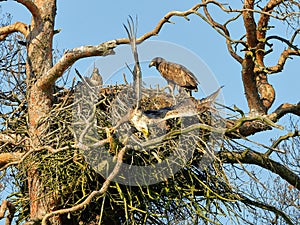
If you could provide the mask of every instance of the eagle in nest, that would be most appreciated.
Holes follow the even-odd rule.
[[[179,64],[174,63],[166,61],[166,60],[160,57],[157,57],[153,58],[149,65],[149,67],[155,66],[162,76],[166,79],[169,86],[174,97],[174,89],[177,84],[178,91],[182,93],[182,90],[186,90],[189,94],[191,97],[191,91],[198,91],[197,84],[198,86],[199,82],[194,74],[189,70],[185,67]]]

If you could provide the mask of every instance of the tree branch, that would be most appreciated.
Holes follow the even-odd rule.
[[[300,56],[300,49],[296,50],[293,50],[289,48],[289,49],[284,50],[281,54],[278,61],[277,65],[265,68],[267,73],[272,74],[277,73],[282,71],[286,62],[286,61],[289,57],[289,56],[293,55]]]
[[[264,12],[271,13],[269,14],[261,14],[259,19],[256,33],[257,39],[258,40],[262,40],[265,39],[268,25],[270,17],[270,15],[274,8],[275,7],[283,2],[283,1],[274,0],[270,0],[267,4],[262,10]],[[259,66],[264,66],[263,60],[265,54],[263,50],[265,49],[265,43],[267,43],[263,41],[259,41],[258,45],[257,46],[256,57],[258,61]]]
[[[0,169],[1,171],[3,167],[10,163],[15,162],[20,160],[24,154],[25,153],[20,153],[17,152],[13,153],[4,153],[0,154]]]
[[[109,55],[114,53],[113,50],[116,46],[116,41],[108,41],[95,46],[82,46],[65,52],[65,53],[59,61],[49,70],[45,76],[40,79],[36,82],[37,87],[41,88],[45,90],[55,82],[58,78],[62,76],[62,75],[66,69],[73,65],[73,63],[82,58],[90,57],[95,56],[104,56]]]
[[[276,122],[285,115],[290,113],[295,115],[300,116],[300,102],[299,102],[296,104],[284,103],[277,108],[274,112],[268,115],[268,118],[274,122]]]
[[[40,18],[40,15],[38,7],[35,5],[34,1],[28,0],[15,0],[19,3],[23,5],[29,10],[33,17],[34,18]]]
[[[269,35],[266,39],[266,42],[272,39],[278,40],[282,42],[283,42],[288,45],[289,48],[293,48],[295,50],[299,50],[297,46],[293,45],[293,42],[282,37],[275,35],[271,35],[270,37]]]
[[[243,152],[222,151],[217,154],[217,155],[223,163],[242,163],[256,165],[266,169],[274,173],[275,173],[299,190],[300,190],[300,177],[299,177],[288,168],[281,164],[265,156],[264,154],[256,152],[248,149]]]
[[[188,20],[187,16],[194,13],[197,10],[202,6],[204,5],[202,4],[197,4],[188,10],[184,11],[172,11],[168,13],[160,20],[155,28],[149,32],[146,33],[140,37],[136,39],[136,43],[140,43],[153,36],[155,36],[158,34],[165,23],[170,23],[170,18],[174,16],[183,17],[187,19]],[[119,38],[121,39],[116,39],[116,44],[118,45],[122,44],[126,44],[130,43],[130,40],[127,38]],[[208,3],[204,4],[205,5]]]
[[[16,23],[6,26],[0,28],[0,41],[4,40],[7,36],[8,35],[15,32],[19,32],[23,34],[26,38],[29,33],[29,30],[27,25],[21,22],[14,22]]]
[[[227,48],[232,57],[238,61],[241,64],[243,59],[237,54],[236,53],[233,49],[231,43],[232,45],[232,42],[230,36],[229,30],[227,29],[226,25],[221,25],[221,24],[216,22],[211,16],[206,6],[204,6],[203,9],[206,16],[209,22],[214,29],[216,27],[220,29],[224,32],[224,37],[225,35],[226,39]],[[224,7],[222,6],[223,5],[217,4],[220,8],[224,10]],[[205,3],[205,0],[202,0],[203,3]]]
[[[274,141],[271,147],[268,151],[263,154],[267,157],[268,157],[272,154],[275,148],[277,148],[278,145],[283,141],[288,139],[292,137],[295,137],[300,136],[300,132],[297,130],[293,131],[295,132],[290,132],[285,135],[280,136],[276,141]]]
[[[246,10],[248,11],[243,11],[243,15],[244,25],[246,29],[246,37],[248,45],[249,48],[253,48],[256,47],[257,43],[256,32],[256,24],[254,19],[254,15],[252,11],[250,11]],[[253,9],[254,7],[254,0],[245,0],[244,3],[244,9]]]
[[[239,10],[227,9],[219,2],[212,0],[208,0],[201,4],[201,3],[195,5],[189,9],[185,11],[172,11],[167,13],[158,23],[156,27],[152,30],[146,33],[140,37],[135,42],[140,43],[153,36],[155,36],[158,34],[165,23],[170,23],[170,18],[174,16],[182,17],[188,20],[187,16],[193,14],[197,14],[197,10],[201,7],[205,6],[209,4],[212,4],[216,5],[225,12],[229,13],[232,12],[238,12],[240,13],[244,12],[248,12],[255,13],[253,12],[260,13],[265,13],[260,10],[246,9]],[[128,38],[119,38],[121,39],[116,39],[116,43],[117,45],[124,44],[129,44],[130,42]],[[282,19],[284,18],[281,18],[276,17],[274,18]]]
[[[276,127],[274,128],[282,129],[282,126],[276,125],[275,123],[281,118],[287,114],[291,113],[295,115],[300,116],[300,103],[296,104],[285,103],[279,106],[273,113],[266,115],[262,116],[244,117],[237,120],[228,120],[226,125],[227,129],[225,134],[229,137],[232,138],[240,138],[240,135],[245,137],[248,136],[252,135],[259,132],[271,129],[271,127]]]
[[[280,215],[289,225],[293,225],[293,223],[289,217],[282,211],[273,206],[269,205],[266,204],[261,202],[255,201],[252,200],[242,195],[240,201],[247,205],[251,206],[255,206],[260,208],[262,209],[266,209],[276,214],[276,215]]]

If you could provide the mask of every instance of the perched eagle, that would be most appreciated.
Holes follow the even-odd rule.
[[[169,62],[164,59],[160,57],[156,57],[154,58],[153,58],[149,65],[149,67],[155,66],[156,68],[160,73],[167,81],[169,86],[170,86],[172,94],[174,95],[174,89],[176,84],[178,89],[181,93],[182,89],[187,90],[191,97],[191,90],[198,91],[197,84],[198,86],[199,82],[194,74],[189,70],[185,67],[181,65],[175,63]]]

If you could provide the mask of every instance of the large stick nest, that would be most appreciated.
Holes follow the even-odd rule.
[[[158,173],[151,185],[139,184],[137,177],[133,176],[135,186],[129,186],[122,182],[113,182],[104,197],[97,199],[82,211],[72,214],[69,218],[86,223],[96,222],[102,219],[103,224],[119,224],[123,222],[141,224],[146,223],[159,224],[163,221],[183,221],[196,215],[198,220],[207,220],[215,216],[210,208],[232,207],[228,200],[235,198],[223,172],[221,163],[213,156],[213,152],[218,148],[220,136],[212,131],[219,126],[223,126],[222,120],[211,102],[183,96],[178,97],[178,107],[174,106],[173,98],[164,91],[144,87],[143,92],[141,111],[149,116],[155,114],[156,118],[164,118],[170,112],[180,112],[180,105],[187,101],[192,104],[197,113],[183,117],[174,116],[169,119],[155,120],[149,127],[150,137],[145,137],[126,116],[134,109],[134,95],[131,86],[127,85],[114,86],[98,89],[77,85],[77,92],[73,89],[56,93],[56,102],[50,114],[39,123],[48,125],[41,140],[41,146],[47,146],[34,151],[26,158],[19,167],[18,180],[19,192],[11,197],[20,208],[20,216],[19,221],[24,221],[29,215],[29,204],[28,189],[26,179],[26,171],[34,164],[38,167],[42,181],[48,193],[54,196],[56,208],[66,208],[82,202],[93,190],[99,190],[114,165],[114,160],[119,151],[124,145],[128,146],[123,162],[130,166],[155,166],[167,160],[173,155],[179,155],[182,166],[167,178]],[[26,114],[18,118],[18,130],[26,129]],[[103,140],[109,140],[106,144],[96,145]],[[85,148],[78,148],[78,142]],[[183,155],[188,148],[188,156]],[[111,160],[106,160],[104,157],[110,156]],[[121,170],[119,178],[123,175]],[[222,207],[219,200],[224,203]]]

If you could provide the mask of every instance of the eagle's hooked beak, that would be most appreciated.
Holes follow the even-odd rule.
[[[149,68],[155,65],[155,64],[152,60],[149,65]]]

